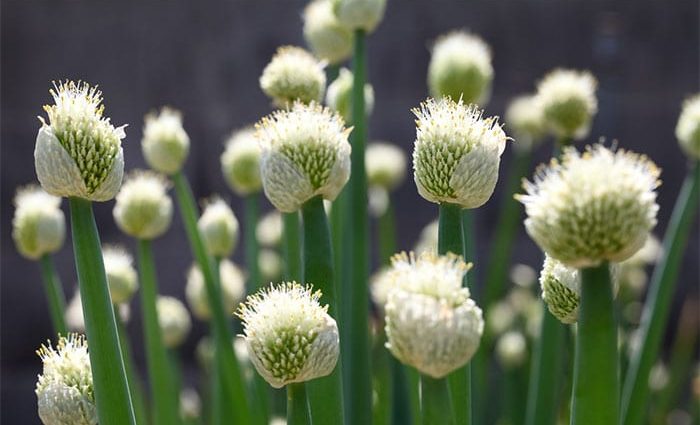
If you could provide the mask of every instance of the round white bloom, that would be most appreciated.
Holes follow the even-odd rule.
[[[137,273],[133,265],[133,258],[123,247],[107,245],[103,247],[102,251],[105,270],[111,299],[113,304],[121,304],[129,301],[134,294],[138,287],[138,282]]]
[[[230,261],[224,258],[220,263],[219,271],[220,275],[221,293],[225,312],[232,312],[245,295],[245,277],[242,271]],[[190,269],[187,276],[186,293],[186,298],[194,316],[201,320],[208,320],[211,316],[211,312],[207,293],[204,278],[198,265],[194,264]]]
[[[541,105],[547,126],[559,138],[581,139],[586,137],[590,130],[591,122],[597,111],[597,99],[595,95],[597,84],[595,77],[588,71],[557,69],[547,74],[537,85],[537,98]]]
[[[630,257],[643,246],[650,230],[655,224],[658,208],[655,189],[659,184],[659,169],[646,157],[622,150],[613,151],[601,145],[594,145],[581,154],[571,147],[564,150],[561,163],[554,159],[548,167],[539,169],[533,182],[524,182],[525,195],[516,195],[516,199],[524,204],[527,216],[525,226],[528,233],[542,249],[554,258],[571,267],[580,268],[598,265],[603,261],[620,262]]]
[[[378,186],[388,190],[392,190],[399,186],[404,180],[406,173],[406,156],[403,150],[392,144],[380,142],[376,142],[368,145],[365,152],[365,165],[367,176],[368,184],[372,186]]]
[[[523,151],[530,150],[542,141],[546,134],[546,125],[544,117],[544,110],[536,95],[523,95],[515,98],[511,101],[507,108],[505,116],[506,126],[511,129],[516,141],[515,148]]]
[[[167,192],[169,184],[166,179],[160,175],[150,171],[136,170],[129,175],[117,196],[113,211],[113,215],[118,226],[125,233],[133,237],[141,239],[153,239],[163,234],[168,228],[171,222],[173,213],[172,201]]]
[[[524,264],[515,264],[511,269],[510,274],[510,278],[513,283],[520,287],[528,287],[532,286],[537,279],[537,274],[535,270],[528,265]]]
[[[50,194],[61,197],[78,197],[93,201],[106,201],[112,199],[119,189],[123,175],[124,162],[121,141],[125,136],[124,126],[115,128],[110,122],[109,118],[104,117],[101,92],[86,83],[67,81],[56,85],[50,92],[54,100],[54,105],[44,107],[49,119],[49,125],[40,117],[42,124],[37,136],[34,155],[37,176],[44,190]]]
[[[312,54],[301,48],[293,46],[283,46],[278,49],[268,65],[264,69],[259,81],[260,86],[265,94],[270,97],[276,106],[282,108],[287,108],[297,101],[307,104],[314,102],[320,102],[323,98],[326,85],[326,78],[324,70],[324,64],[318,61]]]
[[[466,103],[485,104],[490,96],[494,71],[492,65],[491,51],[488,45],[479,37],[464,31],[453,31],[438,38],[434,44],[428,70],[428,84],[431,96],[436,98],[449,97],[456,101],[461,99]]]
[[[163,343],[166,347],[171,348],[179,346],[186,338],[191,328],[191,320],[188,311],[182,302],[175,297],[167,296],[158,296],[156,304],[158,318],[158,322],[160,327]]]
[[[336,365],[339,354],[339,336],[336,322],[327,312],[328,306],[321,306],[319,302],[321,295],[320,291],[312,292],[311,287],[286,282],[276,286],[270,286],[247,298],[246,303],[241,305],[237,313],[243,322],[244,334],[251,360],[258,373],[274,388],[280,388],[290,383],[303,382],[331,374]]]
[[[44,425],[96,425],[98,422],[90,360],[86,340],[82,335],[70,334],[66,337],[60,337],[57,347],[52,347],[50,343],[42,346],[37,352],[43,362],[43,371],[38,377],[35,391],[38,401],[38,415]]]
[[[428,99],[420,108],[412,110],[417,118],[416,138],[413,155],[414,178],[420,195],[427,200],[436,203],[450,203],[459,205],[463,208],[476,208],[488,201],[494,190],[498,177],[500,158],[505,148],[507,137],[495,117],[484,118],[482,112],[474,105],[466,105],[448,98],[438,100]]]
[[[281,242],[283,230],[282,217],[278,210],[272,210],[263,216],[258,222],[256,228],[256,237],[259,243],[264,246],[273,247],[278,246]]]
[[[381,187],[377,186],[370,186],[367,193],[368,201],[368,212],[374,217],[380,217],[386,212],[388,208],[390,203],[390,199],[389,194],[387,190]]]
[[[303,30],[304,37],[309,47],[317,57],[332,64],[339,63],[349,58],[352,52],[353,42],[352,32],[345,26],[339,22],[333,10],[332,0],[313,0],[306,7],[304,11],[303,18],[304,23]]]
[[[347,138],[351,129],[346,129],[341,118],[331,111],[316,104],[306,105],[296,102],[290,111],[278,111],[262,119],[257,127],[263,150],[261,165],[264,192],[271,203],[282,212],[295,212],[308,200],[319,195],[329,200],[333,201],[350,177],[350,154],[351,148]]]
[[[677,124],[675,131],[676,136],[684,152],[695,159],[700,159],[700,94],[696,94],[684,102],[682,111]]]
[[[516,319],[517,313],[514,307],[506,300],[502,300],[495,303],[491,308],[486,311],[486,325],[491,333],[494,335],[499,335],[507,331],[512,326]]]
[[[386,7],[386,0],[333,0],[333,9],[340,22],[347,27],[353,29],[361,29],[367,32],[373,32],[383,17]]]
[[[402,253],[393,258],[391,271],[393,282],[385,307],[386,332],[388,341],[386,345],[395,357],[404,363],[413,366],[421,372],[435,378],[443,377],[467,363],[478,349],[484,325],[481,310],[470,297],[468,288],[462,286],[463,276],[469,268],[460,258],[452,255],[439,257],[426,252],[417,258]]]
[[[500,363],[507,368],[514,368],[522,365],[526,359],[527,355],[527,345],[525,337],[521,332],[515,331],[509,331],[498,338],[496,345],[496,350]]]
[[[186,421],[196,421],[201,415],[201,400],[195,388],[187,387],[180,392],[180,416]]]
[[[159,114],[153,113],[146,114],[142,141],[141,143],[143,154],[148,165],[155,170],[166,175],[171,175],[180,171],[189,153],[190,141],[188,136],[182,125],[182,113],[173,109],[164,106]]]
[[[221,168],[226,181],[233,191],[242,196],[254,193],[259,192],[262,187],[262,183],[260,173],[260,165],[261,149],[258,141],[255,137],[255,129],[252,127],[247,127],[233,133],[227,141],[224,152],[221,157]]]
[[[238,221],[230,207],[221,198],[215,198],[208,201],[198,222],[198,227],[203,239],[205,245],[212,256],[221,258],[229,256],[233,251],[237,243],[239,232],[239,225]]]
[[[438,220],[433,220],[425,226],[422,230],[420,234],[419,239],[415,244],[414,251],[420,255],[424,252],[429,252],[437,255],[438,249],[438,229],[439,225]]]
[[[15,210],[12,222],[12,236],[19,253],[29,259],[36,260],[47,254],[54,253],[61,248],[65,240],[65,217],[60,207],[61,199],[50,195],[35,184],[18,189],[14,200]]]
[[[263,281],[269,282],[278,280],[278,278],[282,275],[283,267],[282,259],[276,251],[269,249],[261,249],[258,253],[258,265]]]
[[[349,123],[353,122],[352,115],[352,99],[353,75],[351,71],[346,68],[341,68],[338,77],[328,86],[328,90],[326,96],[326,104],[332,109],[338,112],[345,121]],[[372,86],[367,82],[364,87],[365,112],[366,116],[370,116],[374,107],[374,91]]]

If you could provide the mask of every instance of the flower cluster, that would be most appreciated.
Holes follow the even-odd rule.
[[[58,251],[64,243],[65,237],[65,218],[60,206],[60,199],[45,192],[39,186],[32,185],[18,189],[14,199],[15,211],[12,223],[12,236],[18,251],[24,256],[30,259],[36,260],[47,254]]]

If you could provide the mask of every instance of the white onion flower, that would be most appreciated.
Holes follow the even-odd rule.
[[[225,258],[220,264],[219,268],[222,300],[224,305],[224,310],[229,313],[233,311],[238,303],[242,300],[245,294],[245,277],[243,273],[237,266]],[[203,275],[198,265],[193,264],[187,275],[187,282],[185,290],[186,298],[190,308],[194,316],[201,320],[208,320],[211,316],[211,312]]]
[[[338,112],[346,122],[353,122],[352,115],[352,98],[353,76],[352,72],[346,68],[341,68],[338,76],[328,87],[326,98],[326,104],[332,109]],[[365,83],[364,90],[365,112],[366,116],[370,116],[374,107],[374,89],[369,83]]]
[[[118,226],[122,231],[131,236],[140,239],[153,239],[163,234],[169,228],[172,219],[173,211],[172,199],[167,194],[169,183],[163,176],[151,171],[137,170],[129,175],[117,196],[113,211],[113,215]]]
[[[307,44],[314,54],[321,59],[333,64],[339,63],[349,58],[352,52],[353,42],[353,35],[349,28],[340,23],[333,10],[332,0],[314,0],[308,3],[304,10],[303,19],[304,23],[303,30],[303,34]]]
[[[148,165],[156,171],[170,176],[180,171],[189,153],[190,142],[189,137],[182,125],[182,113],[173,109],[164,106],[159,113],[152,112],[146,115],[141,146],[144,157]]]
[[[62,246],[65,240],[65,218],[60,206],[60,198],[50,195],[37,185],[30,185],[17,190],[14,200],[15,210],[12,222],[12,237],[19,253],[25,257],[34,260],[39,260],[42,256],[58,251]]]
[[[373,32],[383,17],[386,7],[386,0],[333,0],[333,7],[336,15],[341,23],[351,29],[360,29],[369,32]]]
[[[221,258],[229,256],[232,253],[236,246],[239,233],[239,224],[237,219],[233,212],[227,203],[219,198],[213,198],[206,203],[202,214],[198,222],[198,228],[202,236],[203,241],[209,252],[212,256]]]
[[[540,143],[544,138],[547,131],[543,108],[537,97],[533,95],[523,95],[515,98],[510,102],[506,111],[505,118],[506,125],[512,132],[516,141],[515,148],[521,150],[530,150]]]
[[[279,211],[276,210],[272,210],[264,215],[258,222],[256,228],[256,237],[258,241],[262,246],[273,247],[277,246],[281,243],[283,230],[282,217]]]
[[[405,153],[398,147],[392,144],[381,142],[375,142],[368,145],[365,152],[365,167],[367,175],[368,185],[380,187],[388,191],[396,189],[404,180],[406,173],[406,168],[407,162]]]
[[[547,74],[537,85],[537,99],[543,109],[546,124],[556,137],[570,139],[581,139],[586,137],[590,130],[592,118],[596,114],[598,106],[596,95],[597,81],[593,75],[587,71],[557,69]]]
[[[284,46],[279,48],[263,71],[259,82],[261,88],[266,95],[271,98],[275,106],[282,108],[287,108],[297,101],[307,104],[314,102],[320,102],[323,98],[326,86],[326,79],[323,63],[318,61],[313,55],[301,48],[293,46]]]
[[[681,147],[686,154],[695,159],[700,159],[700,94],[695,95],[684,102],[682,111],[675,130],[675,133]]]
[[[221,158],[221,168],[226,181],[231,189],[240,196],[245,196],[250,194],[259,192],[262,187],[262,183],[260,173],[260,167],[261,149],[258,141],[255,136],[255,129],[252,127],[246,127],[233,133],[226,142],[226,146]]]
[[[186,338],[191,328],[191,321],[189,313],[183,303],[175,297],[167,296],[158,296],[156,303],[158,321],[161,332],[163,343],[166,347],[171,348],[179,346]]]
[[[128,302],[132,297],[138,288],[138,279],[136,270],[134,269],[132,256],[121,246],[108,245],[103,247],[102,251],[107,281],[111,298],[113,304],[119,304]]]

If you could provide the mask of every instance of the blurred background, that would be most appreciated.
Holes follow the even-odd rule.
[[[1,423],[39,424],[33,390],[42,363],[33,351],[52,334],[38,266],[16,254],[11,237],[12,201],[16,187],[35,181],[33,150],[43,104],[50,103],[50,81],[71,77],[99,85],[105,97],[106,113],[115,125],[129,124],[123,144],[127,169],[146,167],[140,149],[143,115],[162,104],[180,108],[193,146],[185,169],[198,199],[220,193],[242,220],[242,202],[226,187],[218,164],[224,141],[231,131],[254,122],[272,109],[257,80],[278,45],[303,45],[301,13],[305,0],[152,1],[98,2],[76,1],[7,1],[2,3],[1,100],[2,180],[0,184],[1,281]],[[588,143],[604,137],[632,150],[648,154],[663,170],[659,198],[661,207],[656,234],[662,236],[686,170],[686,162],[673,134],[683,99],[699,90],[699,13],[697,1],[525,1],[389,0],[385,19],[369,40],[368,77],[374,86],[376,102],[369,129],[370,139],[383,139],[401,146],[409,155],[416,134],[411,109],[427,96],[426,75],[431,41],[448,30],[465,28],[483,37],[493,49],[495,75],[492,98],[485,108],[488,114],[502,115],[507,102],[515,95],[533,91],[535,82],[556,66],[590,69],[599,80],[599,108]],[[168,233],[154,242],[161,292],[184,300],[185,274],[193,260],[177,213]],[[399,249],[411,249],[424,225],[436,218],[437,208],[419,197],[410,176],[393,197],[397,211]],[[474,273],[483,278],[484,262],[502,198],[503,175],[492,199],[476,212],[478,249]],[[698,228],[695,223],[685,256],[675,303],[698,295]],[[135,245],[117,229],[112,217],[113,201],[94,205],[103,242],[122,243],[132,250]],[[55,258],[69,300],[77,285],[70,240]],[[540,269],[541,253],[522,230],[512,260]],[[129,329],[137,362],[145,371],[138,299],[134,298]],[[195,326],[180,353],[194,383],[194,348],[207,326],[195,320]],[[536,163],[549,160],[550,142],[535,151]],[[507,150],[502,163],[504,174],[513,153]],[[243,262],[240,244],[233,261]],[[670,328],[674,326],[679,308],[674,308]],[[272,207],[263,199],[264,210]]]

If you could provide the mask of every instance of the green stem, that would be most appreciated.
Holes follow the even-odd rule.
[[[686,178],[675,205],[663,243],[663,254],[653,273],[640,325],[641,345],[634,355],[630,362],[624,385],[622,408],[622,425],[640,425],[644,420],[649,393],[647,382],[650,370],[658,354],[677,282],[678,273],[700,198],[700,164],[696,162]]]
[[[392,425],[412,425],[420,416],[420,405],[418,391],[418,378],[416,377],[415,386],[411,385],[407,374],[408,368],[404,367],[397,359],[387,353],[387,355],[390,365],[392,377],[391,379],[392,385],[392,408],[391,421]],[[412,392],[416,392],[414,401]],[[415,369],[410,369],[416,374]]]
[[[328,313],[337,319],[337,309],[333,271],[333,260],[328,221],[321,196],[317,196],[307,201],[302,207],[303,227],[303,281],[307,284],[311,284],[322,293],[321,301],[329,306]],[[337,366],[329,376],[313,380],[308,383],[309,401],[313,422],[319,424],[343,424],[343,409],[341,371],[341,360]]]
[[[340,69],[340,65],[338,64],[329,64],[326,68],[326,74],[327,84],[330,84],[329,85],[338,77]]]
[[[395,359],[397,363],[401,366],[405,374],[407,383],[408,393],[410,404],[410,412],[413,423],[417,424],[421,417],[420,410],[420,374],[415,368],[406,366],[401,364]],[[399,423],[395,422],[396,425],[404,425],[404,423]]]
[[[581,269],[581,297],[576,339],[571,425],[617,425],[619,418],[619,388],[617,338],[617,326],[615,315],[612,284],[608,262],[604,262],[601,266]]]
[[[153,420],[153,425],[168,425],[178,423],[179,419],[177,408],[177,396],[174,392],[174,383],[169,368],[168,357],[166,349],[162,342],[162,337],[159,324],[156,304],[157,294],[157,287],[155,267],[150,240],[138,240],[139,278],[141,285],[141,302],[148,372],[151,393]]]
[[[376,394],[373,408],[372,425],[391,425],[392,413],[393,385],[392,380],[393,376],[392,371],[391,358],[393,357],[385,347],[386,340],[386,336],[383,330],[378,329],[372,349],[372,369],[374,394]]]
[[[109,294],[105,272],[100,241],[90,201],[78,198],[69,198],[74,252],[93,376],[93,383],[99,423],[103,425],[118,425],[135,424],[135,418],[123,362],[112,302]]]
[[[301,382],[302,383],[292,383],[287,385],[287,425],[310,425],[311,421],[309,416],[309,412],[307,399],[307,395],[305,383]]]
[[[258,258],[258,244],[256,236],[256,228],[259,214],[258,197],[257,193],[248,195],[244,198],[245,210],[245,226],[244,231],[245,253],[245,257],[249,275],[248,284],[248,294],[255,293],[260,287],[260,286],[268,282],[261,282],[259,271]]]
[[[141,380],[135,365],[125,325],[121,319],[117,308],[115,308],[115,321],[117,326],[122,354],[124,360],[125,368],[129,390],[131,395],[137,424],[144,425],[148,423],[146,407]]]
[[[454,419],[451,414],[453,401],[451,401],[450,392],[447,380],[444,378],[437,379],[421,374],[420,376],[422,425],[455,425]]]
[[[292,213],[283,213],[283,235],[285,267],[285,279],[289,281],[301,281],[301,259],[300,248],[301,244],[300,239],[300,232],[299,215],[297,211]]]
[[[389,265],[391,256],[396,253],[396,236],[395,217],[393,205],[390,201],[386,210],[379,218],[378,227],[380,262],[383,265]]]
[[[173,177],[178,202],[191,249],[204,277],[205,285],[212,315],[211,321],[217,355],[220,360],[221,371],[219,371],[226,394],[231,395],[224,404],[225,410],[225,417],[235,418],[235,423],[242,424],[251,423],[250,409],[246,395],[245,385],[238,362],[235,356],[231,342],[232,336],[228,318],[225,314],[218,282],[219,278],[218,274],[214,272],[214,265],[204,246],[203,241],[197,227],[197,220],[198,214],[190,187],[182,172],[178,172]]]
[[[62,286],[54,265],[52,258],[49,254],[44,254],[40,259],[40,266],[44,285],[44,289],[47,299],[52,322],[55,333],[63,336],[67,335],[67,329],[65,321],[65,308],[66,302]]]

